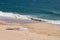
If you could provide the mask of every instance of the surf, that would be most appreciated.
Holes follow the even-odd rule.
[[[6,12],[0,11],[0,16],[8,17],[18,19],[22,19],[31,20],[31,18],[39,20],[44,21],[48,23],[55,24],[60,24],[60,20],[51,20],[40,18],[29,15],[22,15],[17,13],[15,14],[12,12]]]
[[[23,15],[15,13],[15,14],[11,12],[4,12],[0,11],[0,16],[8,17],[18,19],[25,19],[29,20],[30,16],[26,15]]]

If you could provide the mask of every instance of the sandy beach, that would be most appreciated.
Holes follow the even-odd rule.
[[[0,40],[60,40],[60,26],[49,24],[45,22],[37,22],[24,20],[20,19],[22,20],[18,19],[20,20],[16,19],[11,19],[5,18],[5,19],[0,17]],[[6,30],[6,28],[22,28],[20,27],[27,28],[27,30],[22,30],[24,31],[20,30]]]

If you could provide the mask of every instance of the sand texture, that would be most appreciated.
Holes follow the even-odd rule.
[[[55,25],[44,23],[46,22],[35,23],[23,24],[10,24],[2,22],[0,22],[0,40],[60,40],[60,27]],[[18,30],[7,30],[5,29],[9,27],[10,28],[17,28],[24,27],[29,29],[27,30],[22,30],[24,31]]]

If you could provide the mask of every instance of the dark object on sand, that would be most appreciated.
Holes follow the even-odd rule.
[[[40,21],[41,23],[42,20],[31,18],[31,20],[38,21]]]
[[[16,30],[13,28],[6,28],[6,30]]]
[[[19,30],[21,28],[6,28],[6,30]]]
[[[6,30],[21,30],[19,31],[27,30],[27,28],[22,27],[20,28],[6,28]]]

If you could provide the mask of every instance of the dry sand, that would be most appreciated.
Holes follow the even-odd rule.
[[[45,22],[38,22],[27,20],[20,19],[16,19],[5,17],[5,18],[1,16],[0,19],[1,20],[0,23],[0,40],[60,40],[60,26],[49,24]],[[6,30],[6,28],[22,28],[20,27],[28,28],[28,30],[22,30],[24,31],[20,30]]]
[[[60,27],[55,25],[44,23],[46,22],[35,23],[23,24],[9,24],[4,22],[0,22],[0,40],[60,40]],[[28,30],[21,31],[15,30],[6,30],[7,27],[13,28],[17,27],[15,28],[20,28],[22,26],[26,28],[28,28]]]

